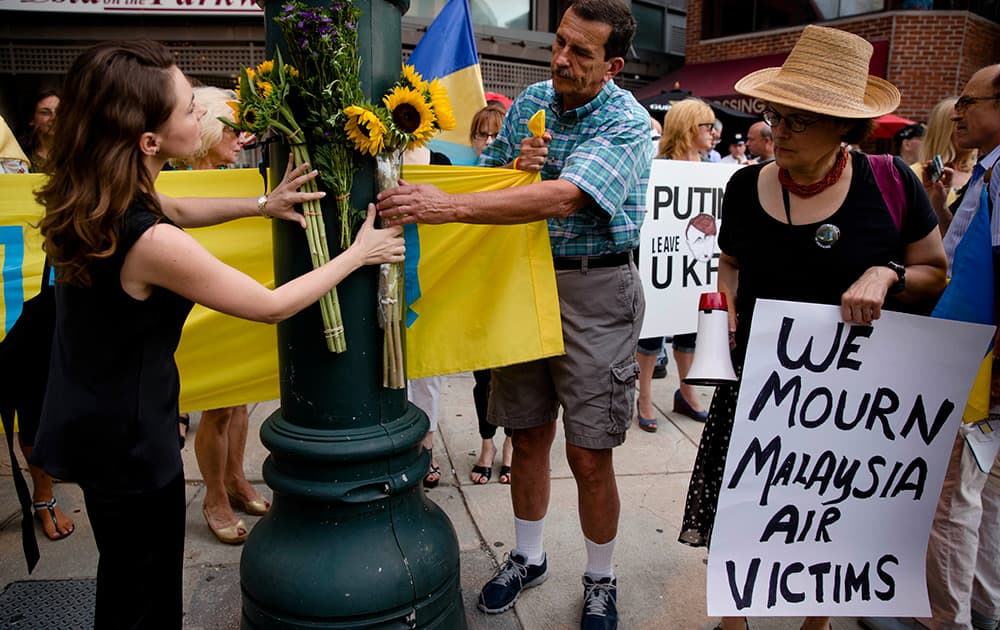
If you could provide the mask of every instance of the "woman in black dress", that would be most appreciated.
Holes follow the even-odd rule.
[[[234,316],[275,323],[310,305],[360,265],[403,261],[404,247],[399,229],[375,230],[373,207],[353,246],[325,265],[272,290],[217,259],[180,228],[209,225],[258,214],[306,224],[293,205],[323,195],[296,191],[317,173],[291,169],[270,194],[259,199],[172,199],[155,191],[154,180],[168,159],[188,156],[199,146],[201,109],[194,104],[192,88],[167,49],[153,41],[98,44],[79,56],[68,73],[50,161],[54,174],[37,195],[47,211],[41,223],[45,249],[56,270],[56,326],[46,395],[33,456],[51,475],[81,484],[98,550],[96,628],[181,628],[185,493],[177,436],[178,374],[173,357],[186,316],[195,302]]]
[[[730,307],[730,330],[734,362],[739,372],[745,356],[754,305],[759,298],[840,305],[844,321],[866,325],[879,318],[882,307],[906,311],[936,299],[944,288],[946,263],[935,216],[922,186],[911,170],[898,159],[885,166],[898,172],[905,199],[905,208],[898,226],[874,176],[875,163],[862,153],[849,153],[842,145],[859,143],[872,130],[872,118],[895,110],[899,102],[899,93],[889,82],[866,75],[872,46],[856,35],[829,28],[808,26],[783,66],[754,72],[737,82],[736,91],[767,101],[764,118],[773,129],[775,162],[747,167],[734,174],[725,191],[720,234],[719,290],[725,293]],[[736,404],[738,385],[720,387],[713,398],[690,483],[680,541],[696,547],[710,544]],[[804,630],[828,629],[829,618],[806,618]],[[743,618],[724,618],[720,626],[725,630],[744,629]]]

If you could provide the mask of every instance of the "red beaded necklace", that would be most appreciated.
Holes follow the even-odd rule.
[[[779,168],[778,178],[781,185],[790,192],[801,198],[808,198],[820,193],[838,182],[842,175],[847,162],[847,149],[842,147],[838,153],[832,168],[823,178],[816,182],[804,185],[794,182],[788,170],[783,168]]]

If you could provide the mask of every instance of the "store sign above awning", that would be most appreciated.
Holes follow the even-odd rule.
[[[255,0],[0,0],[0,10],[19,11],[102,14],[136,14],[222,16],[244,15],[263,16],[263,11]]]

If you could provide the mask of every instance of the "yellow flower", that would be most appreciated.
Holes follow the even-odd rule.
[[[240,105],[238,101],[227,101],[227,104],[232,111],[232,115],[233,121],[236,125],[240,125],[240,119],[241,121],[240,112]]]
[[[401,81],[404,85],[407,84],[418,91],[423,92],[427,87],[427,82],[423,79],[422,75],[418,73],[412,65],[403,65]]]
[[[373,111],[355,105],[345,108],[344,112],[347,117],[345,128],[348,136],[354,144],[358,151],[369,154],[373,156],[382,151],[384,147],[384,137],[387,130],[379,118]]]
[[[429,104],[421,93],[411,88],[397,86],[383,98],[383,102],[389,111],[394,125],[408,138],[407,148],[412,149],[426,144],[434,135],[434,114]]]
[[[290,65],[286,64],[284,67],[286,74],[293,77],[299,77],[299,73],[296,68]]]
[[[269,75],[273,70],[274,64],[273,60],[266,60],[257,66],[257,73],[261,75]]]
[[[429,85],[428,90],[430,97],[431,106],[433,110],[438,128],[442,130],[450,130],[455,128],[457,124],[455,119],[446,88],[438,79],[434,79]]]
[[[246,68],[247,75],[249,80],[252,81],[255,79],[256,75],[255,69],[247,67],[249,68]]]
[[[266,100],[270,97],[274,90],[273,84],[267,81],[260,80],[256,82],[256,86],[259,94]]]

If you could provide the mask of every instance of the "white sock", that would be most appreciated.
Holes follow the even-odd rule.
[[[587,567],[585,573],[596,580],[609,577],[613,579],[614,575],[612,565],[612,559],[616,538],[604,544],[599,544],[590,540],[585,537],[585,542],[587,554]]]
[[[525,557],[529,565],[537,565],[541,563],[544,557],[543,540],[544,518],[536,521],[523,520],[515,517],[515,538],[516,544],[514,552]]]

